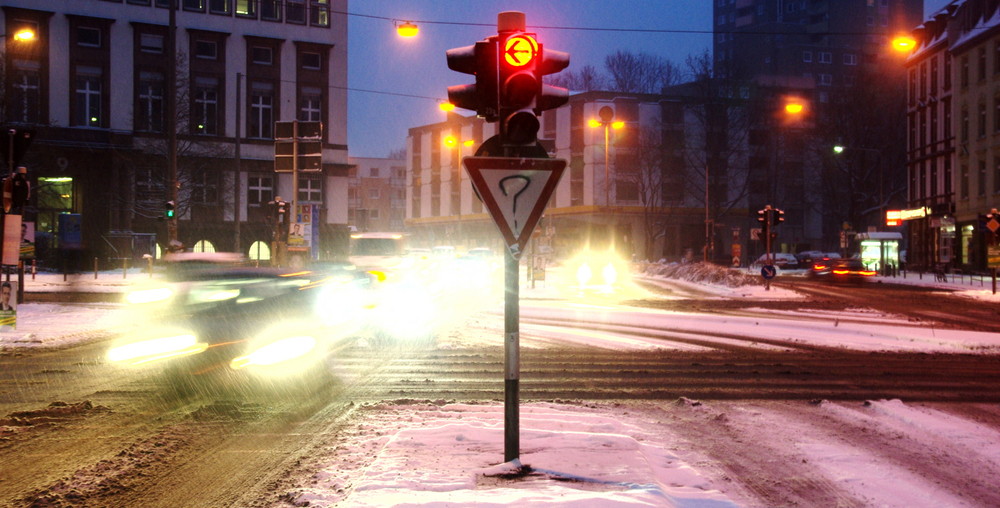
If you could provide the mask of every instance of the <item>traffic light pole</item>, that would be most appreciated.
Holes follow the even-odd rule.
[[[505,288],[504,311],[505,320],[504,335],[505,380],[504,429],[504,462],[510,462],[519,458],[519,302],[519,260],[510,249],[505,249]]]

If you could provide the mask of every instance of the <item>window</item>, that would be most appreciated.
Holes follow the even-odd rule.
[[[215,41],[196,40],[195,43],[194,53],[197,58],[216,60],[218,57],[218,47]]]
[[[329,4],[329,0],[311,0],[310,2],[309,11],[310,25],[321,27],[330,27]]]
[[[136,108],[134,130],[142,132],[163,132],[164,106],[164,77],[161,73],[142,71],[139,77],[138,104]]]
[[[987,76],[987,66],[986,47],[979,47],[977,51],[977,63],[978,77],[977,75],[979,81],[984,81]]]
[[[969,169],[967,165],[963,164],[960,170],[961,171],[960,178],[960,199],[969,199]]]
[[[77,126],[88,126],[97,127],[101,126],[102,102],[102,69],[98,67],[81,66],[77,67],[74,81],[75,97],[73,124]]]
[[[209,0],[209,12],[216,14],[224,14],[228,15],[230,11],[231,0]]]
[[[192,203],[196,204],[211,205],[217,204],[218,200],[218,194],[217,173],[210,170],[200,169],[202,170],[196,170],[192,173],[191,192],[190,198]]]
[[[819,63],[828,64],[832,63],[833,59],[832,58],[832,53],[830,52],[821,52],[818,54],[819,58]]]
[[[219,83],[216,78],[197,77],[194,84],[193,99],[194,108],[192,125],[195,133],[207,135],[218,135]]]
[[[272,83],[254,82],[250,88],[250,98],[249,103],[250,111],[248,122],[247,136],[250,138],[265,139],[272,138],[274,94],[274,88]]]
[[[960,134],[961,136],[960,141],[964,142],[968,141],[969,137],[969,112],[967,108],[963,107],[961,112],[960,125]]]
[[[322,70],[322,62],[320,53],[310,52],[303,52],[301,55],[301,67],[305,69],[316,70]]]
[[[802,54],[802,61],[808,63],[813,61],[813,55],[811,51],[803,51]]]
[[[381,195],[380,193],[380,189],[376,188],[371,188],[369,189],[368,190],[368,197],[369,199],[373,199],[375,200],[380,199]]]
[[[254,64],[267,65],[273,65],[273,53],[271,48],[262,46],[255,46],[251,48],[251,59]]]
[[[271,21],[281,21],[281,0],[259,0],[261,19]]]
[[[248,188],[247,201],[250,206],[261,206],[266,204],[273,200],[273,181],[271,176],[261,175],[248,175]]]
[[[205,11],[205,0],[182,0],[182,3],[184,10],[193,11]]]
[[[162,54],[164,53],[165,45],[165,38],[161,35],[144,33],[140,35],[140,51],[147,53]]]
[[[979,103],[978,108],[977,131],[977,136],[981,138],[985,137],[987,129],[987,108],[985,103]]]
[[[256,18],[256,0],[235,0],[235,12],[237,16]]]
[[[969,86],[969,57],[965,56],[961,58],[960,65],[960,86],[965,87]]]
[[[368,218],[371,220],[379,220],[380,218],[379,209],[369,209],[368,212]]]
[[[28,123],[40,123],[40,114],[41,102],[40,73],[41,65],[39,61],[17,59],[13,61],[14,68],[10,83],[11,91],[11,101],[9,105],[8,115],[12,121]]]
[[[287,23],[298,24],[305,24],[306,20],[306,11],[305,0],[285,0],[285,14]]]
[[[986,176],[987,174],[986,161],[982,159],[978,161],[977,188],[977,195],[981,197],[986,195]]]
[[[852,53],[845,53],[843,56],[843,65],[857,65],[857,56]]]
[[[300,177],[298,196],[298,201],[301,203],[322,203],[322,179],[319,177]]]
[[[372,167],[369,171],[369,176],[372,178],[378,178],[380,175],[380,168],[376,167]]]
[[[833,79],[831,74],[819,74],[819,84],[822,86],[831,86],[833,83]]]
[[[77,33],[77,46],[100,48],[102,43],[101,31],[99,28],[79,26],[76,31]]]
[[[307,87],[303,87],[300,94],[298,120],[303,121],[322,121],[321,92],[320,88]]]

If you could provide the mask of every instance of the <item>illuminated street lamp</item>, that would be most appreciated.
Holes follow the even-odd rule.
[[[592,119],[589,122],[589,126],[593,128],[604,127],[604,157],[605,179],[605,202],[606,206],[610,206],[610,195],[609,191],[610,187],[609,158],[610,129],[620,130],[625,126],[625,121],[614,121],[614,110],[608,106],[604,106],[599,111],[600,120]]]
[[[36,36],[35,32],[29,28],[22,28],[13,32],[12,34],[0,34],[0,39],[5,39],[9,35],[13,41],[20,43],[26,43],[33,42]],[[8,177],[12,176],[14,172],[14,142],[17,131],[11,128],[8,134],[8,159],[7,163]]]
[[[409,21],[407,21],[396,25],[397,33],[400,37],[410,38],[415,37],[419,32],[418,26]]]
[[[908,35],[898,35],[891,42],[892,49],[899,52],[907,53],[916,48],[916,40],[912,37]]]
[[[34,40],[36,35],[32,29],[28,28],[23,28],[16,31],[12,34],[12,39],[18,42],[29,42]],[[1,34],[0,39],[5,37],[9,34]]]

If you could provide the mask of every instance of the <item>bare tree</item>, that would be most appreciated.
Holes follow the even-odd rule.
[[[681,74],[677,66],[664,58],[643,53],[634,54],[630,52],[618,51],[605,57],[605,66],[610,76],[611,91],[634,93],[659,93],[662,89],[680,82]]]
[[[586,92],[606,89],[607,78],[594,67],[590,65],[585,65],[578,72],[570,71],[565,71],[558,74],[547,77],[549,84],[566,88],[572,91],[582,92]]]

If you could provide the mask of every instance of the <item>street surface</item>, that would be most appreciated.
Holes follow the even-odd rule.
[[[878,315],[904,316],[913,327],[1000,332],[1000,304],[962,299],[917,287],[887,285],[829,286],[796,280],[779,284],[804,290],[807,299],[763,301],[711,299],[665,283],[648,289],[663,295],[627,301],[568,302],[521,300],[521,402],[548,401],[599,408],[614,407],[643,415],[682,439],[679,445],[736,501],[745,506],[863,506],[868,503],[816,474],[816,468],[779,443],[795,434],[810,433],[818,442],[849,442],[875,455],[891,454],[891,460],[949,491],[970,506],[1000,506],[994,483],[1000,464],[974,460],[940,445],[871,427],[863,420],[839,418],[816,408],[833,403],[853,405],[896,399],[977,422],[1000,432],[1000,354],[863,351],[811,344],[789,335],[765,339],[736,328],[727,333],[682,331],[623,320],[624,313],[670,311],[703,314],[704,321],[762,316],[793,310],[835,327],[845,318],[836,312],[861,306],[874,312],[853,319],[853,323],[878,322]],[[56,350],[21,350],[0,352],[0,506],[292,506],[295,490],[310,482],[311,468],[370,414],[370,405],[387,401],[451,401],[494,402],[503,400],[502,304],[459,319],[438,337],[438,347],[374,349],[364,339],[347,345],[330,360],[332,383],[306,391],[275,387],[177,396],[156,372],[119,369],[104,361],[107,339]],[[599,345],[602,340],[658,345],[630,350]],[[755,418],[788,422],[780,429],[755,429]]]

